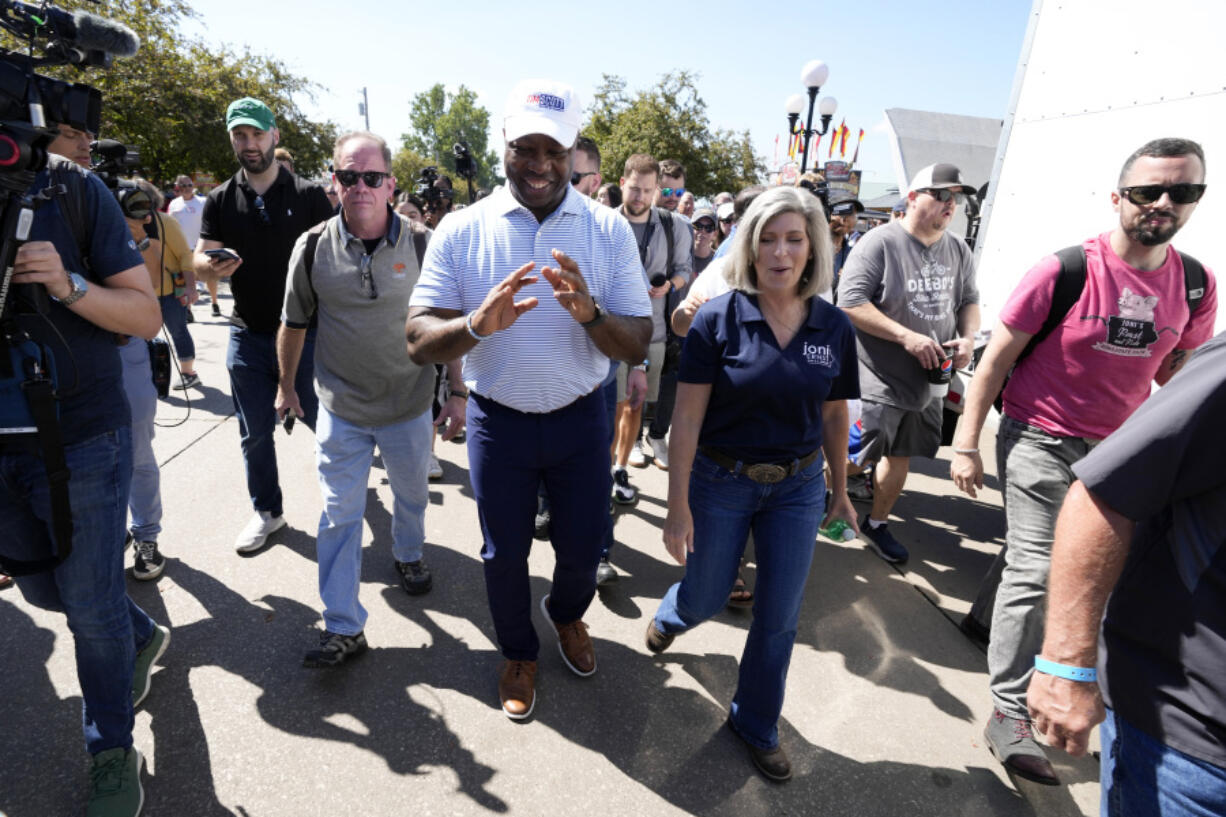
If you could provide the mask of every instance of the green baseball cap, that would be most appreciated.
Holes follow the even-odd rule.
[[[251,126],[263,131],[270,131],[276,127],[273,113],[265,104],[258,100],[250,97],[246,97],[235,101],[229,105],[226,117],[227,131],[237,126],[244,125]]]

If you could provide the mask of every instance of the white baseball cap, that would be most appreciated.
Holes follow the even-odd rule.
[[[551,80],[539,79],[530,79],[518,82],[509,94],[505,108],[503,124],[506,142],[531,134],[542,134],[550,137],[566,148],[572,147],[580,130],[581,106],[574,90],[570,85]]]
[[[924,189],[952,189],[970,195],[976,194],[976,188],[962,181],[959,168],[949,163],[937,163],[922,168],[913,178],[909,188],[909,193]]]

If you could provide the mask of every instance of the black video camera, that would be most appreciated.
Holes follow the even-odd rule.
[[[138,186],[136,182],[120,177],[129,175],[140,166],[140,152],[114,140],[98,140],[90,144],[93,161],[91,168],[110,190],[118,202],[125,217],[136,220],[142,220],[150,215],[153,209],[153,202],[148,194]]]
[[[439,177],[437,166],[426,166],[420,171],[414,191],[414,195],[421,199],[429,209],[434,209],[438,202],[443,198],[441,189],[434,186]]]
[[[829,184],[824,180],[815,183],[815,182],[806,179],[799,182],[798,186],[808,191],[819,199],[822,205],[824,214],[829,218]]]
[[[475,159],[472,156],[469,146],[464,140],[453,144],[453,156],[455,160],[455,166],[457,175],[466,180],[471,181],[476,178],[477,172],[477,167]]]

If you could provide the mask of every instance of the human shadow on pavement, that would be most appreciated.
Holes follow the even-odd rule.
[[[8,657],[0,671],[0,697],[5,712],[0,734],[0,813],[11,817],[42,817],[46,815],[82,813],[88,793],[87,758],[81,726],[81,699],[78,693],[61,699],[46,667],[56,646],[57,633],[39,626],[24,610],[0,597],[0,649]],[[75,668],[71,636],[67,636],[68,659]],[[21,592],[15,588],[5,592],[15,597]]]
[[[189,409],[193,416],[198,412],[221,418],[228,417],[235,414],[234,404],[229,391],[229,382],[225,384],[226,390],[202,381],[199,385],[192,387],[185,398],[185,391],[173,388],[179,381],[179,372],[172,372],[171,379],[172,387],[167,397],[160,399],[158,408],[157,421],[159,425],[165,426],[187,417]]]
[[[203,605],[210,616],[173,629],[172,644],[154,678],[155,687],[146,705],[153,717],[158,784],[147,787],[152,813],[212,814],[200,809],[200,803],[217,803],[209,759],[208,739],[187,678],[193,669],[214,667],[245,680],[261,690],[255,708],[266,723],[290,735],[349,743],[378,756],[397,775],[427,774],[430,766],[445,765],[454,771],[460,792],[488,811],[505,812],[507,804],[485,789],[495,770],[478,762],[447,725],[446,718],[407,694],[405,669],[435,662],[432,653],[426,649],[374,648],[337,671],[315,671],[302,668],[302,656],[315,640],[318,611],[292,599],[272,595],[250,602],[211,575],[175,558],[166,560],[177,585]],[[217,814],[231,814],[218,804]],[[346,727],[351,718],[360,728]],[[143,592],[137,603],[148,602]]]

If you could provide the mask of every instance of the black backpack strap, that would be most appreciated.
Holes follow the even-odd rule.
[[[424,262],[424,256],[426,251],[428,240],[425,232],[421,232],[413,231],[413,239],[414,247],[420,271]]]
[[[89,268],[89,227],[85,213],[85,179],[81,168],[63,157],[51,155],[48,162],[48,170],[52,185],[60,185],[65,189],[57,200],[61,207],[61,212],[71,230],[83,264]]]
[[[1060,269],[1055,283],[1049,312],[1040,330],[1033,336],[1017,359],[1015,365],[1026,357],[1059,326],[1080,297],[1084,288],[1086,279],[1086,257],[1083,245],[1074,245],[1054,253],[1060,262]]]
[[[661,225],[665,233],[667,245],[666,268],[666,274],[671,281],[675,249],[675,238],[673,230],[673,216],[671,212],[661,209],[659,213]],[[671,327],[671,315],[676,306],[670,303],[674,293],[670,292],[665,294],[664,320],[666,331],[666,341],[676,336]]]
[[[1197,259],[1180,251],[1180,257],[1183,263],[1186,297],[1190,313],[1196,311],[1204,297],[1206,279],[1204,267]]]
[[[307,279],[312,288],[312,292],[314,292],[312,275],[316,252],[320,237],[326,228],[327,219],[311,227],[307,232],[307,239],[303,259]]]

